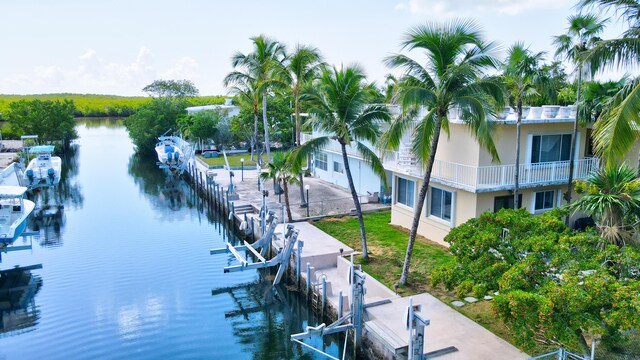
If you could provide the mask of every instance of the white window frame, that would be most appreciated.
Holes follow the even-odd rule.
[[[430,219],[434,219],[435,220],[449,225],[453,227],[455,223],[456,203],[456,191],[435,187],[430,186],[428,192],[426,203],[425,216]],[[436,215],[431,214],[432,199],[433,197],[431,192],[435,189],[439,190],[443,192],[447,192],[451,194],[451,200],[450,215],[448,220],[440,217]],[[440,205],[444,207],[444,203]],[[444,197],[441,198],[444,200]]]
[[[323,152],[319,152],[316,159],[315,160],[315,168],[324,171],[328,171],[328,156],[327,154]],[[324,168],[318,165],[323,164],[324,164]]]
[[[416,187],[417,183],[415,180],[411,180],[403,177],[397,176],[396,179],[395,195],[394,198],[395,204],[402,206],[407,208],[414,209],[414,208],[416,201],[415,196],[416,198]],[[399,187],[400,180],[403,180],[409,183],[409,182],[413,184],[413,195],[411,198],[412,205],[405,204],[401,202],[400,202],[398,197],[400,193],[400,185]],[[411,197],[405,196],[407,200]]]
[[[550,190],[545,190],[537,191],[533,193],[531,210],[532,209],[532,214],[541,214],[545,212],[553,209],[559,206],[559,199],[558,192],[560,192],[556,189],[548,189]],[[542,193],[547,193],[552,191],[553,195],[552,206],[551,208],[536,209],[536,202],[537,194]]]
[[[531,165],[538,164],[540,163],[532,163],[531,161],[533,149],[533,137],[536,136],[561,135],[570,135],[573,133],[570,131],[556,131],[552,132],[532,132],[527,134],[527,141],[526,156],[525,163]],[[579,157],[581,134],[582,133],[578,132],[576,138],[576,146],[574,150],[574,161],[578,161]]]
[[[344,174],[344,167],[342,163],[341,162],[333,161],[333,171],[340,174]],[[339,170],[336,170],[336,165],[340,166],[339,167]]]

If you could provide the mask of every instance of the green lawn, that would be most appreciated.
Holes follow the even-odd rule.
[[[393,290],[393,284],[399,281],[409,236],[408,230],[390,224],[390,211],[365,214],[364,219],[370,258],[367,262],[362,264],[363,270]],[[403,296],[427,292],[436,297],[447,304],[459,299],[453,291],[447,291],[443,286],[433,287],[430,280],[430,273],[437,266],[454,261],[454,257],[450,254],[447,248],[423,237],[419,236],[414,246],[409,282],[408,286],[399,288],[397,292]],[[330,235],[357,250],[361,250],[361,244],[358,221],[356,217],[327,218],[312,223]],[[480,301],[473,304],[468,304],[460,308],[453,308],[486,328],[511,343],[515,343],[507,327],[491,311],[490,301]],[[549,348],[543,347],[528,349],[531,354],[541,354]],[[357,261],[362,263],[360,257]]]
[[[246,154],[230,155],[227,156],[229,163],[230,167],[241,167],[241,160],[243,157],[245,161],[244,163],[245,169],[255,169],[256,163],[255,161],[251,161],[251,153],[244,153]],[[197,156],[207,164],[211,166],[216,166],[225,165],[225,161],[223,156],[221,155],[215,158],[205,158],[201,155]],[[272,156],[279,152],[281,151],[272,151]],[[265,153],[262,158],[266,161],[267,157]]]

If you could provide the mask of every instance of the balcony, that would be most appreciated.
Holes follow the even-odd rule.
[[[515,164],[476,167],[444,161],[436,160],[432,170],[431,179],[435,182],[472,192],[483,192],[513,189],[514,185]],[[520,187],[525,188],[561,184],[568,182],[569,166],[569,161],[556,161],[558,162],[534,163],[520,164]],[[424,169],[414,161],[412,156],[403,156],[403,151],[397,151],[394,160],[385,162],[385,168],[401,173],[422,178],[424,174]],[[575,161],[574,174],[574,180],[586,179],[589,174],[598,169],[599,163],[598,158],[586,158]]]

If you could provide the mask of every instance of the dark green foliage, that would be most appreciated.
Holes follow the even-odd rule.
[[[70,144],[71,140],[76,139],[78,136],[75,130],[75,121],[73,116],[75,108],[73,101],[67,100],[60,101],[40,100],[21,100],[10,104],[8,110],[4,115],[8,122],[12,132],[16,135],[38,135],[41,142],[48,143],[61,142],[66,149]]]
[[[284,96],[269,96],[267,99],[267,114],[270,137],[273,141],[272,146],[278,147],[288,148],[292,146],[294,125],[292,117],[293,110],[290,106],[289,98]],[[253,132],[254,113],[251,104],[244,102],[240,102],[240,113],[230,120],[230,130],[237,142],[249,142]],[[262,122],[258,122],[258,133],[264,133],[264,126]],[[258,112],[262,112],[261,102],[258,107]]]
[[[178,131],[178,119],[187,115],[184,109],[186,105],[183,101],[167,98],[157,98],[145,105],[135,114],[125,120],[124,123],[134,144],[135,144],[137,152],[146,153],[153,153],[157,141],[157,137],[169,130]]]
[[[194,97],[198,95],[199,91],[191,81],[187,80],[156,80],[142,89],[142,90],[152,97],[159,98],[183,98]]]
[[[183,135],[188,139],[192,141],[196,141],[200,143],[205,142],[214,138],[218,131],[218,125],[224,119],[220,111],[202,111],[186,117],[181,118],[179,122],[179,126]]]
[[[497,213],[486,213],[452,230],[444,240],[450,243],[456,262],[436,268],[431,279],[435,285],[441,283],[450,289],[456,288],[460,294],[474,293],[477,297],[499,291],[492,304],[493,310],[509,326],[518,344],[526,348],[533,347],[537,341],[562,345],[576,351],[588,351],[587,337],[601,337],[605,346],[614,346],[624,339],[626,331],[640,327],[640,303],[637,296],[640,291],[640,251],[637,247],[627,246],[603,245],[605,241],[594,233],[573,233],[564,226],[561,211],[552,211],[539,216],[532,215],[523,210],[503,210]],[[508,229],[508,235],[504,236],[503,229]]]

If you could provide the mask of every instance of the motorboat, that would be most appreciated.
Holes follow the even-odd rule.
[[[54,185],[59,183],[61,171],[61,158],[56,156],[52,156],[55,147],[52,145],[39,145],[30,147],[28,151],[29,155],[35,155],[35,158],[30,161],[24,173],[24,177],[28,185],[32,187],[40,185]]]
[[[159,140],[155,148],[158,157],[159,165],[164,168],[167,168],[173,171],[177,171],[181,172],[184,170],[185,166],[184,166],[192,155],[191,149],[191,145],[180,137],[178,136],[161,136],[157,139]]]
[[[24,195],[28,189],[21,186],[0,186],[0,242],[5,243],[11,243],[22,234],[26,227],[28,218],[35,208],[35,203],[25,198]]]

